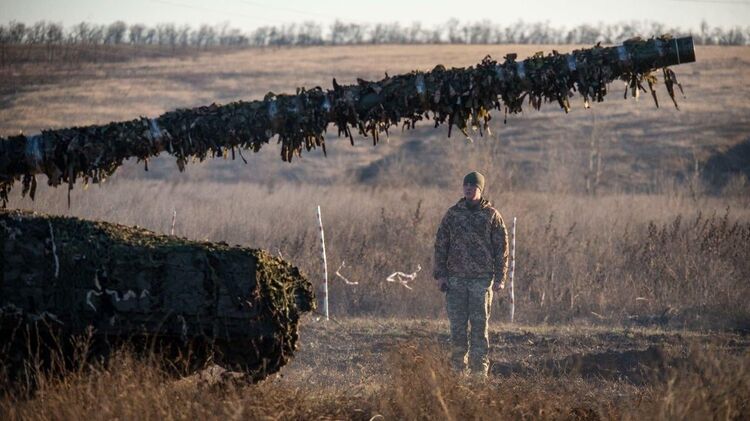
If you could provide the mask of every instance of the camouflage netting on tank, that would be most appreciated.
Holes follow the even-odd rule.
[[[447,69],[440,65],[428,72],[416,71],[375,81],[358,80],[356,85],[340,86],[334,78],[332,90],[298,88],[296,95],[267,94],[263,100],[247,102],[243,101],[168,112],[156,118],[142,118],[99,126],[77,127],[46,131],[34,136],[19,135],[0,140],[0,199],[6,204],[9,191],[16,181],[22,181],[24,194],[29,193],[33,199],[36,188],[35,174],[46,174],[52,187],[66,183],[71,190],[77,179],[96,183],[110,176],[125,160],[133,157],[144,161],[165,151],[176,157],[178,167],[181,171],[189,159],[203,160],[208,157],[233,157],[243,149],[258,150],[276,135],[281,146],[281,159],[288,161],[305,150],[321,147],[325,153],[324,134],[330,122],[353,143],[353,130],[377,143],[380,135],[398,124],[411,128],[421,119],[432,120],[436,126],[448,124],[448,136],[454,125],[465,134],[470,130],[487,131],[491,109],[503,110],[505,114],[521,112],[525,101],[537,110],[543,103],[554,102],[567,112],[574,92],[579,92],[586,107],[593,101],[602,101],[608,92],[607,84],[618,79],[626,82],[625,96],[647,91],[644,82],[655,99],[656,69],[662,69],[664,83],[670,96],[674,101],[675,74],[666,66],[695,61],[692,39],[663,36],[647,40],[634,39],[613,47],[596,46],[562,55],[555,51],[548,55],[541,53],[522,61],[516,61],[516,54],[509,54],[501,64],[488,56],[475,67]]]
[[[220,243],[200,242],[156,234],[140,228],[18,211],[0,211],[0,342],[6,363],[16,365],[29,356],[28,342],[56,336],[65,340],[85,334],[91,327],[99,352],[124,342],[141,345],[158,343],[162,349],[175,355],[191,355],[190,365],[197,368],[209,360],[248,373],[257,380],[279,370],[292,356],[298,337],[298,321],[301,313],[314,309],[314,297],[311,285],[297,268],[263,251]]]

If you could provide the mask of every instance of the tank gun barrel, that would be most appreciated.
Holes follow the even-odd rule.
[[[136,158],[145,162],[165,151],[174,156],[181,172],[189,159],[235,156],[235,148],[243,160],[242,149],[257,151],[276,135],[281,146],[281,158],[289,162],[304,149],[325,148],[324,134],[329,124],[336,125],[339,136],[348,137],[353,145],[353,130],[377,143],[382,133],[399,124],[412,129],[419,120],[433,120],[435,127],[447,123],[449,137],[454,126],[468,136],[467,130],[489,131],[490,110],[497,109],[511,114],[521,112],[526,102],[537,110],[545,102],[556,102],[566,113],[571,109],[570,100],[577,91],[587,108],[592,101],[603,101],[609,83],[619,78],[626,83],[625,95],[650,91],[658,107],[655,70],[661,69],[667,91],[676,106],[674,84],[681,88],[670,66],[696,61],[692,37],[676,38],[667,35],[646,40],[631,39],[621,45],[609,47],[596,46],[563,54],[554,51],[547,55],[540,53],[521,61],[516,61],[516,54],[509,54],[501,64],[488,56],[476,66],[447,69],[440,65],[427,72],[417,71],[373,81],[358,79],[356,84],[341,86],[333,79],[333,89],[299,89],[292,95],[268,93],[262,100],[235,102],[167,112],[156,118],[141,117],[133,120],[102,125],[46,130],[34,136],[19,135],[0,139],[0,200],[6,205],[9,192],[16,181],[22,182],[24,194],[29,193],[33,199],[36,188],[36,174],[46,174],[50,186],[66,184],[71,190],[76,180],[95,183],[106,179],[127,159]]]

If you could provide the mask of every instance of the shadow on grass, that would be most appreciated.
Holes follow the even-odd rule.
[[[717,152],[709,158],[704,167],[703,178],[715,191],[721,191],[729,182],[734,177],[740,175],[744,175],[746,179],[750,179],[750,137],[723,152]]]

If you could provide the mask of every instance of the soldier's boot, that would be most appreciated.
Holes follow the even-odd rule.
[[[478,363],[474,362],[474,363],[470,365],[471,375],[474,379],[479,380],[483,380],[483,381],[488,379],[489,367],[489,361],[485,358]]]
[[[451,367],[457,374],[466,375],[469,373],[467,365],[467,351],[466,347],[458,346],[452,346],[451,361]]]

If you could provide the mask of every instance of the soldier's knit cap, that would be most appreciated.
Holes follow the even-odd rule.
[[[466,175],[463,180],[463,185],[469,184],[477,186],[482,192],[484,192],[485,182],[485,177],[480,173],[475,171]]]

